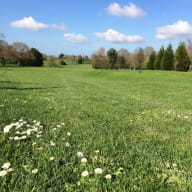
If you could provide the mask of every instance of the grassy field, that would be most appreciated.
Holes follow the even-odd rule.
[[[69,65],[62,68],[16,68],[0,68],[0,172],[0,192],[108,192],[182,192],[192,192],[192,186],[192,73],[157,71],[145,71],[141,72],[124,70],[116,71],[91,69],[89,65]]]

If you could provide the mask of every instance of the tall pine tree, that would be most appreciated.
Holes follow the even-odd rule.
[[[188,71],[189,69],[190,63],[190,59],[186,49],[184,43],[180,43],[176,51],[175,56],[175,67],[176,71]]]
[[[112,48],[108,50],[107,54],[109,62],[109,68],[111,69],[115,69],[115,65],[117,60],[118,55],[117,51],[113,48]]]
[[[158,55],[156,57],[154,65],[154,69],[159,70],[161,70],[161,61],[164,54],[164,48],[163,45],[159,51]]]
[[[154,65],[156,57],[156,53],[153,51],[151,54],[147,63],[147,69],[149,70],[153,70],[154,69]]]
[[[170,43],[167,48],[164,52],[161,62],[161,68],[164,70],[173,70],[174,68],[174,53],[172,47],[172,46]]]

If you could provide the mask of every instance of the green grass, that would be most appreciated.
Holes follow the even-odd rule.
[[[81,192],[127,192],[131,191],[144,192],[182,192],[192,191],[192,155],[191,151],[192,139],[192,73],[157,71],[144,71],[140,74],[136,71],[121,70],[123,71],[97,70],[91,69],[89,65],[68,65],[63,68],[15,68],[0,68],[0,166],[9,161],[14,171],[0,178],[0,192],[7,192]],[[10,132],[5,134],[2,129],[7,125],[17,121],[22,118],[31,126],[34,120],[40,121],[42,125],[40,129],[42,133],[34,133],[23,140],[10,140],[9,137],[14,137],[17,131],[22,131],[28,129],[25,124],[19,129],[12,128]],[[81,164],[81,158],[77,156],[77,152],[82,152],[88,160],[86,164]],[[103,173],[97,176],[94,172],[94,168],[102,168]],[[81,173],[86,170],[90,172],[87,177],[82,177]],[[112,180],[105,180],[106,174],[112,174]],[[31,170],[38,168],[38,173],[32,175]],[[64,121],[65,125],[56,127]],[[50,145],[51,141],[55,142],[55,146]],[[49,157],[56,157],[52,162]],[[71,132],[71,136],[67,136],[67,132]],[[71,144],[68,148],[65,143]],[[37,139],[37,135],[43,136]],[[25,164],[28,168],[22,168]]]

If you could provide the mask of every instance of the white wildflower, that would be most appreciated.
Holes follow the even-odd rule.
[[[26,135],[22,135],[24,136],[20,137],[20,140],[24,140],[28,138],[27,137]]]
[[[66,135],[71,136],[71,133],[69,132],[66,133],[68,134]]]
[[[104,171],[100,168],[96,168],[95,170],[94,168],[94,172],[97,174],[102,174],[103,172]]]
[[[51,146],[55,146],[55,142],[51,141],[50,140],[50,144]]]
[[[70,147],[70,144],[69,143],[65,143],[66,148],[67,147]]]
[[[22,135],[26,134],[26,131],[22,131],[24,132],[21,132],[21,136]]]
[[[82,177],[85,177],[89,175],[89,172],[88,171],[84,171],[81,173]]]
[[[82,158],[81,161],[81,163],[86,163],[87,162],[87,158]]]
[[[17,140],[19,140],[19,138],[20,137],[16,136],[14,138],[15,142]]]
[[[34,174],[38,173],[38,169],[33,169],[32,172]]]
[[[112,176],[111,174],[107,174],[106,176],[105,174],[105,178],[108,180],[109,180],[113,177]]]
[[[2,167],[4,169],[8,169],[9,168],[11,164],[8,162],[7,162],[3,164]]]
[[[13,168],[9,168],[8,170],[7,168],[7,172],[13,172],[15,170]]]
[[[77,152],[77,156],[79,157],[83,157],[83,152]]]
[[[56,158],[54,157],[50,157],[49,160],[52,161]]]
[[[31,129],[27,129],[26,133],[28,136],[31,135]]]
[[[8,133],[12,127],[11,125],[6,125],[8,126],[5,126],[3,131],[4,133]]]
[[[171,165],[175,168],[178,166],[176,165],[178,164],[174,163]]]
[[[5,176],[7,173],[7,171],[5,170],[1,171],[0,172],[0,176]]]

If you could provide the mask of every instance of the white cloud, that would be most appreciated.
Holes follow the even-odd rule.
[[[88,41],[87,37],[84,36],[80,34],[70,33],[66,33],[65,35],[64,33],[64,38],[69,41],[75,43],[79,44],[82,43],[87,43]]]
[[[146,13],[143,9],[138,7],[134,4],[132,3],[128,3],[130,4],[126,6],[122,6],[122,7],[117,3],[113,3],[106,8],[107,12],[112,15],[118,16],[122,16],[129,17],[135,19],[140,18],[146,15]]]
[[[24,28],[29,30],[32,31],[38,31],[42,29],[50,27],[47,24],[41,23],[34,20],[33,17],[24,17],[23,19],[15,21],[10,24],[13,27],[20,28]]]
[[[192,35],[192,25],[190,24],[186,21],[184,21],[180,20],[176,22],[171,25],[161,26],[163,27],[157,27],[156,32],[157,30],[157,33],[156,38],[159,39],[171,39],[178,38],[187,37]]]
[[[100,32],[93,33],[96,35],[96,36],[107,41],[115,43],[132,43],[144,41],[145,39],[141,36],[136,35],[132,36],[128,36],[121,33],[117,31],[112,29],[108,29],[107,31],[102,33]]]
[[[38,22],[32,17],[24,17],[23,19],[12,22],[9,24],[13,27],[20,28],[24,28],[31,31],[38,31],[46,28],[50,28],[59,30],[64,31],[66,30],[66,28],[64,24],[54,24],[50,25],[43,23]]]

